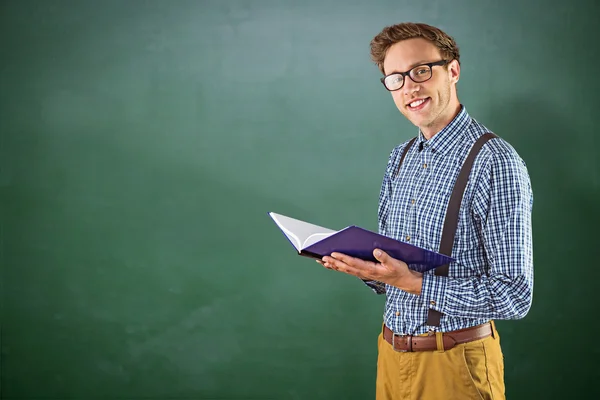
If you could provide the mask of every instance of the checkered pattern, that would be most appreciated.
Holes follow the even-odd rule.
[[[448,277],[435,276],[432,270],[424,274],[421,295],[414,295],[380,282],[365,281],[377,294],[386,294],[384,321],[395,333],[420,334],[434,328],[426,325],[428,309],[433,308],[443,313],[439,331],[449,331],[469,327],[494,319],[518,319],[524,317],[531,307],[533,282],[532,235],[531,218],[533,195],[526,165],[511,145],[501,138],[493,138],[484,145],[475,161],[463,198],[452,255],[457,261],[450,264]],[[381,188],[379,208],[379,230],[382,234],[432,250],[439,251],[445,213],[453,187],[463,162],[477,138],[489,131],[470,116],[464,107],[449,125],[428,141],[420,134],[407,154],[396,177],[395,173],[406,142],[394,148],[391,153]]]

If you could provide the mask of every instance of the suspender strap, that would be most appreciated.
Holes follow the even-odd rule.
[[[446,255],[451,256],[458,223],[458,219],[460,207],[467,182],[475,159],[483,145],[490,139],[498,136],[492,133],[486,133],[477,140],[472,147],[462,167],[454,187],[446,212],[439,252]],[[429,309],[427,324],[430,326],[439,326],[442,313],[433,309]],[[435,275],[440,276],[448,276],[449,265],[447,264],[436,268]]]
[[[408,143],[403,150],[402,156],[401,157],[397,168],[395,174],[396,178],[399,174],[399,172],[403,161],[408,151],[411,147],[417,138],[418,137],[413,137]]]

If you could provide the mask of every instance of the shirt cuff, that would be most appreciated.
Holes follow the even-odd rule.
[[[370,280],[366,280],[362,279],[363,282],[369,287],[377,294],[379,295],[387,293],[386,292],[386,285],[383,283],[378,281]]]
[[[430,308],[440,312],[443,310],[445,305],[444,300],[446,298],[445,294],[447,285],[447,277],[433,274],[424,274],[423,279],[421,292],[421,296],[426,305]]]

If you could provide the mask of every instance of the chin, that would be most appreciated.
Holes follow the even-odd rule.
[[[419,128],[423,128],[428,127],[431,123],[432,122],[421,118],[408,118],[409,121],[414,125]]]

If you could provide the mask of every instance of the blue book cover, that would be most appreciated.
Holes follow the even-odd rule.
[[[338,231],[312,224],[276,213],[270,212],[271,217],[300,255],[318,259],[335,252],[343,253],[364,260],[378,262],[373,255],[373,251],[378,248],[384,251],[394,258],[404,261],[412,269],[419,272],[423,272],[456,261],[451,257],[379,234],[356,226],[350,226]]]

